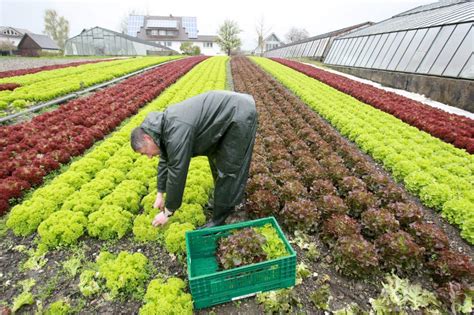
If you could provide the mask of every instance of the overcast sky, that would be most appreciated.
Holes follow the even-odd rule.
[[[265,24],[269,30],[284,40],[285,35],[291,27],[304,28],[313,36],[367,21],[379,22],[399,13],[418,6],[435,2],[435,0],[359,0],[355,1],[345,0],[314,1],[306,0],[277,1],[263,0],[217,1],[201,0],[52,0],[0,0],[0,25],[24,28],[36,33],[42,33],[44,27],[43,18],[45,9],[55,9],[59,15],[64,16],[70,23],[70,37],[77,35],[82,29],[97,26],[119,31],[121,21],[132,9],[144,14],[157,15],[196,16],[200,35],[215,35],[220,24],[226,19],[236,20],[242,30],[241,37],[243,44],[243,49],[253,49],[256,45],[256,37],[255,26],[258,20],[263,16]]]

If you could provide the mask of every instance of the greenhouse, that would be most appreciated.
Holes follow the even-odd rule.
[[[271,57],[294,58],[307,57],[319,60],[323,60],[327,55],[334,40],[338,37],[360,28],[364,28],[373,24],[371,21],[363,23],[341,29],[306,39],[296,42],[287,44],[268,51],[264,56]]]
[[[72,55],[85,56],[89,55],[110,56],[125,56],[148,55],[169,55],[176,52],[164,46],[152,42],[146,41],[121,33],[99,27],[95,27],[87,30],[84,30],[78,35],[67,40],[65,48],[65,55]]]
[[[474,1],[444,1],[410,10],[392,17],[392,18],[361,30],[356,31],[337,39],[331,49],[324,63],[333,65],[366,68],[423,74],[459,78],[474,79],[474,58],[472,53],[474,38]]]

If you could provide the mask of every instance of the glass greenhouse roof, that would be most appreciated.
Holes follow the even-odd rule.
[[[408,11],[381,22],[369,27],[349,33],[344,38],[354,37],[368,35],[391,32],[405,30],[429,27],[443,25],[460,23],[470,21],[474,21],[474,2],[470,1],[452,1],[455,3],[436,8],[436,7],[431,8],[432,5],[425,6],[417,8],[418,11]],[[439,3],[435,3],[434,5],[439,5]],[[430,8],[432,9],[426,9],[426,7]]]

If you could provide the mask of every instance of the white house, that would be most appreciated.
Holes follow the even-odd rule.
[[[14,27],[6,26],[0,26],[0,46],[4,46],[6,47],[10,45],[15,48],[12,50],[16,50],[18,45],[25,34],[29,34],[33,33],[28,30]]]
[[[189,42],[200,48],[201,54],[213,56],[214,55],[224,54],[216,42],[218,37],[214,35],[198,35],[197,22],[197,17],[176,17],[171,15],[167,16],[157,16],[129,15],[127,35],[136,37],[142,40],[156,43],[182,53],[180,48],[182,43]]]
[[[276,35],[275,33],[272,33],[264,39],[264,48],[262,53],[261,49],[262,48],[258,46],[253,50],[254,54],[257,54],[264,53],[269,50],[276,48],[284,44]]]

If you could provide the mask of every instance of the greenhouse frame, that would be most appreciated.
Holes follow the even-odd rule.
[[[366,22],[360,24],[312,37],[299,41],[284,45],[268,51],[265,54],[266,57],[298,58],[303,57],[307,57],[320,60],[323,60],[328,53],[333,42],[338,37],[356,29],[364,28],[374,23],[370,22]]]
[[[90,29],[84,30],[78,35],[67,40],[65,47],[65,55],[96,55],[119,56],[153,55],[166,55],[177,54],[177,52],[167,47],[151,42],[146,41],[121,33],[99,27],[95,27]]]
[[[474,59],[473,54],[474,32],[473,28],[474,16],[474,3],[470,1],[445,1],[420,7],[407,11],[367,28],[353,32],[335,40],[324,63],[331,65],[401,72],[467,79],[474,79]]]

